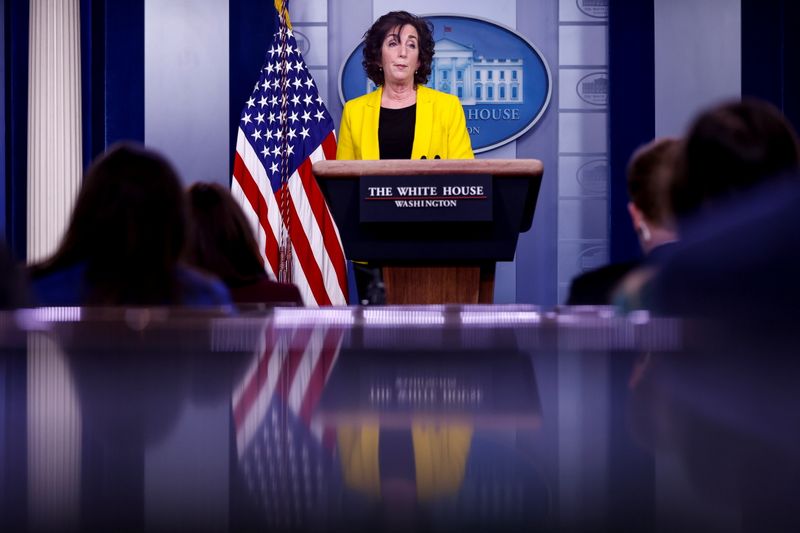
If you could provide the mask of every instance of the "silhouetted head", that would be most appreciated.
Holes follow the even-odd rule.
[[[178,303],[179,297],[174,270],[182,255],[186,234],[186,212],[184,192],[176,172],[166,159],[145,147],[130,143],[120,143],[112,147],[95,161],[88,170],[77,198],[66,233],[56,253],[42,264],[32,268],[33,276],[42,275],[80,263],[85,263],[89,303],[109,305]]]
[[[751,99],[721,104],[701,114],[690,127],[680,159],[671,193],[671,201],[674,212],[679,219],[697,212],[706,206],[742,192],[766,180],[797,169],[800,160],[796,135],[791,126],[778,109],[767,102]]]
[[[657,247],[676,240],[674,220],[670,207],[669,188],[674,177],[676,160],[680,144],[676,138],[660,138],[640,147],[631,158],[627,171],[627,184],[630,201],[627,208],[644,253],[648,253]]]
[[[190,218],[192,226],[192,237],[187,252],[187,259],[194,265],[218,276],[229,286],[236,286],[252,282],[265,275],[264,265],[251,227],[244,213],[227,189],[217,184],[205,183],[196,183],[190,187],[188,193]]]
[[[627,168],[627,187],[630,200],[641,212],[647,221],[663,226],[671,225],[671,214],[669,194],[669,188],[675,173],[675,166],[681,142],[675,138],[659,138],[639,148],[632,157]]]

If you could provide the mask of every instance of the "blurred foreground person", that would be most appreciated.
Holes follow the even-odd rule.
[[[190,217],[193,231],[187,259],[195,266],[212,273],[225,281],[235,303],[257,303],[303,305],[301,294],[294,284],[276,282],[269,279],[253,233],[244,213],[227,190],[220,185],[207,183],[196,183],[189,190]]]
[[[670,191],[672,209],[676,216],[681,237],[690,229],[692,219],[741,194],[746,194],[757,186],[797,170],[800,160],[796,134],[791,125],[778,109],[764,101],[752,99],[723,103],[699,115],[690,127]]]
[[[791,176],[780,182],[768,183],[742,197],[721,204],[705,216],[694,220],[687,237],[663,265],[651,284],[651,308],[663,314],[715,318],[744,323],[752,333],[758,326],[767,326],[777,335],[785,338],[794,337],[794,325],[800,294],[800,251],[797,244],[800,240],[800,176]],[[778,341],[777,336],[764,337],[757,335],[760,342]],[[739,335],[745,331],[735,331]]]
[[[675,165],[681,141],[674,138],[661,138],[653,141],[639,148],[632,157],[627,170],[627,187],[630,200],[627,207],[633,225],[646,258],[627,262],[610,264],[585,273],[573,279],[566,305],[611,305],[614,291],[625,276],[632,270],[641,265],[655,261],[668,250],[677,238],[674,222],[669,206],[669,187],[675,171]]]
[[[30,267],[34,304],[44,306],[157,306],[164,305],[209,306],[231,305],[230,296],[223,283],[180,263],[186,240],[187,225],[185,195],[176,172],[166,160],[156,153],[136,144],[118,144],[111,148],[91,165],[86,175],[61,244],[51,258]]]
[[[677,245],[651,269],[637,271],[627,278],[618,301],[624,309],[642,308],[679,313],[680,308],[691,314],[709,302],[703,302],[703,290],[691,294],[685,291],[677,291],[670,298],[683,294],[686,299],[681,306],[665,306],[657,301],[661,296],[653,295],[653,277],[671,261],[673,253],[685,256],[688,249],[700,250],[708,259],[710,250],[696,249],[696,242],[704,240],[709,228],[726,226],[729,216],[731,225],[743,213],[758,209],[755,203],[763,201],[757,189],[786,180],[795,181],[800,159],[796,134],[790,124],[773,105],[759,100],[748,99],[721,104],[699,115],[690,128],[679,156],[674,180],[670,189],[670,197],[681,243]],[[743,245],[738,253],[729,258],[737,265],[744,266],[747,262],[762,261],[767,257],[751,257],[758,246],[773,242],[776,236],[765,233],[761,236],[751,235],[753,250]],[[742,292],[742,285],[730,278],[711,276],[708,281],[715,284],[728,283],[726,290],[731,300],[751,296]],[[775,235],[782,235],[779,246],[792,246],[786,229]],[[724,264],[716,264],[715,268],[725,269]],[[789,277],[784,277],[782,282],[791,282]],[[674,289],[682,282],[676,279]],[[778,270],[781,265],[773,264]]]

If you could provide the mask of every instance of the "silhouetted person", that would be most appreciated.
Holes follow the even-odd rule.
[[[221,282],[182,264],[181,259],[186,241],[187,222],[185,194],[175,170],[163,157],[141,146],[133,144],[117,144],[97,159],[89,168],[78,196],[64,237],[55,253],[48,260],[30,267],[34,304],[46,306],[110,306],[169,305],[208,306],[229,305],[231,301],[227,290]]]
[[[800,294],[797,278],[800,261],[797,244],[800,233],[800,181],[797,174],[800,160],[796,135],[788,122],[776,108],[764,102],[747,100],[722,105],[700,115],[690,130],[673,189],[673,205],[679,220],[681,243],[663,264],[650,284],[649,295],[645,300],[650,308],[664,313],[688,316],[722,317],[740,321],[793,317]]]
[[[766,102],[753,99],[746,99],[722,104],[700,114],[691,125],[679,158],[674,180],[670,189],[672,209],[679,223],[679,233],[684,234],[692,218],[699,216],[710,209],[767,181],[797,170],[800,160],[796,134],[792,127],[778,109]]]
[[[627,170],[627,186],[630,199],[627,207],[634,228],[645,256],[644,263],[656,260],[676,239],[675,224],[669,208],[669,187],[675,171],[675,163],[680,144],[679,140],[672,138],[664,138],[655,140],[639,148],[632,157]],[[635,268],[643,264],[642,259],[627,262],[611,264],[585,273],[573,279],[566,305],[611,305],[614,291],[624,277]]]
[[[192,264],[221,278],[230,290],[233,300],[237,303],[259,303],[304,305],[299,290],[294,284],[276,282],[269,279],[255,237],[243,211],[225,188],[217,184],[197,183],[189,188],[190,217],[193,227],[191,243],[188,250],[187,258]]]

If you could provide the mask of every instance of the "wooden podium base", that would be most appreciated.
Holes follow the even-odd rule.
[[[386,293],[386,303],[390,305],[429,304],[493,304],[495,263],[478,266],[383,266],[383,280]]]

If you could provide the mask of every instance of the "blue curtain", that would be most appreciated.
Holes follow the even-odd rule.
[[[653,139],[655,133],[654,2],[609,2],[609,168],[609,224],[610,258],[612,263],[630,260],[641,256],[640,246],[630,221],[626,206],[628,200],[626,170],[628,159],[638,146]]]
[[[273,1],[257,0],[234,0],[229,3],[229,95],[230,101],[229,116],[230,124],[229,177],[232,176],[233,161],[239,118],[246,100],[258,78],[271,37],[275,30],[275,10]],[[288,6],[291,14],[291,2]]]

